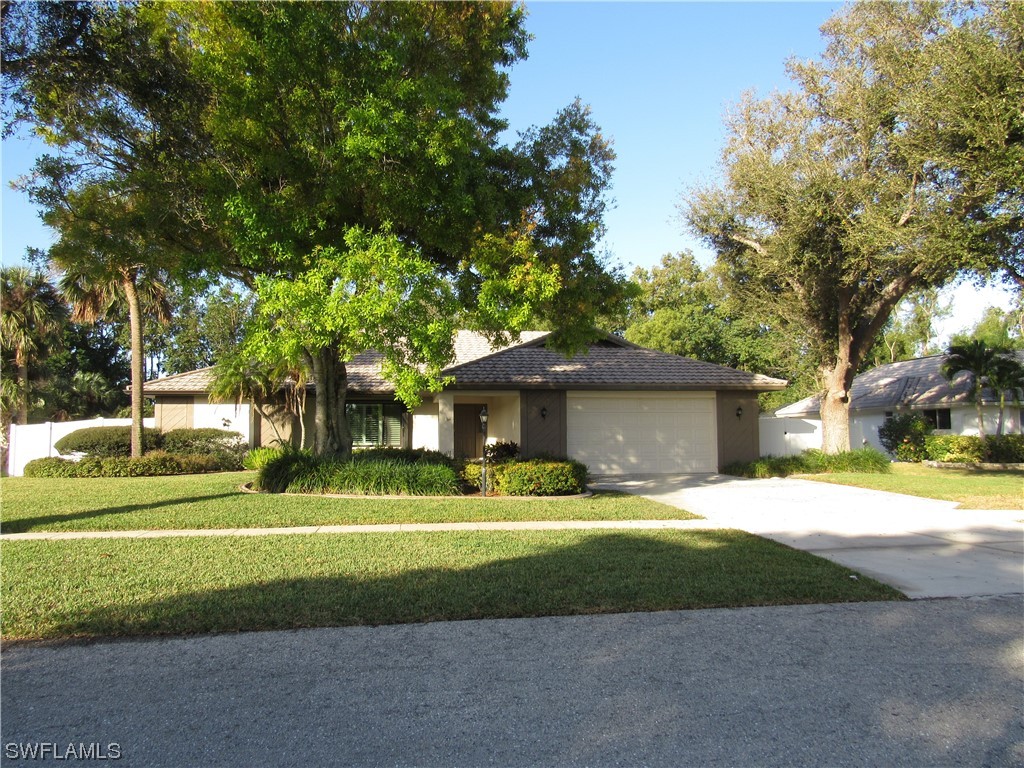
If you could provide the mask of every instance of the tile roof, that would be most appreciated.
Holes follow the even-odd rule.
[[[763,391],[781,389],[787,385],[785,381],[714,364],[629,345],[595,344],[587,352],[567,359],[558,353],[538,345],[523,345],[448,370],[456,379],[455,388],[471,388],[509,386],[517,388],[629,389],[648,390],[715,390],[726,389]]]
[[[969,405],[973,403],[970,393],[971,380],[968,374],[960,373],[950,383],[942,376],[941,369],[946,355],[934,355],[911,360],[882,365],[855,377],[850,392],[850,411],[877,409],[883,410],[910,407]],[[777,410],[775,416],[796,416],[817,415],[820,408],[820,397],[813,396]],[[984,390],[983,401],[997,402],[998,398],[989,390]],[[1017,358],[1024,362],[1024,352],[1016,352]]]
[[[460,330],[455,340],[455,362],[444,371],[456,379],[455,387],[574,388],[669,390],[722,389],[767,391],[785,388],[785,381],[692,359],[645,349],[611,337],[590,347],[587,352],[568,359],[541,345],[548,332],[523,332],[516,344],[494,348],[482,334]],[[347,366],[350,391],[367,394],[388,394],[395,390],[380,374],[382,355],[374,350],[355,357]],[[213,368],[204,369],[145,382],[145,394],[197,394],[209,392],[214,379]]]
[[[212,388],[215,378],[213,366],[197,370],[156,379],[145,382],[143,386],[145,395],[160,394],[197,394],[209,392]]]

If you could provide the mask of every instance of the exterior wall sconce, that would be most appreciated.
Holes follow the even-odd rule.
[[[741,419],[743,414],[743,410],[742,406],[738,406],[735,413],[737,418],[737,419]]]
[[[542,419],[546,419],[548,412],[547,408],[543,406],[540,410],[540,416]]]
[[[481,482],[481,492],[483,497],[487,497],[487,464],[486,455],[487,433],[488,411],[487,406],[484,405],[479,415],[483,437],[482,461]]]

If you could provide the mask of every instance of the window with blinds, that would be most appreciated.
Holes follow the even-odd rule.
[[[356,403],[346,403],[346,414],[353,441],[353,447],[371,447],[378,446],[401,447],[402,406],[396,403]]]

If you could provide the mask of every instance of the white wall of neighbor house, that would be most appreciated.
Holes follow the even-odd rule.
[[[950,434],[979,435],[977,411],[974,406],[952,409],[950,414],[951,426]],[[1022,433],[1021,416],[1022,410],[1015,404],[1007,403],[1004,413],[1003,434],[1018,434]],[[999,406],[984,406],[982,410],[985,435],[997,435],[999,417]]]
[[[820,449],[822,442],[820,420],[803,418],[762,415],[759,421],[759,447],[761,456],[784,456],[797,455],[808,449]]]
[[[822,429],[820,419],[762,416],[760,422],[760,442],[761,454],[779,456],[796,455],[807,449],[820,449],[822,444]],[[850,448],[869,446],[885,453],[878,431],[886,421],[885,411],[872,412],[859,412],[850,417]],[[935,434],[970,435],[977,436],[979,432],[976,409],[972,406],[959,406],[950,409],[950,430],[935,430]],[[1004,414],[1004,434],[1021,434],[1022,410],[1013,405],[1006,408]],[[986,406],[982,409],[986,435],[997,435],[999,412],[998,406]]]
[[[39,424],[11,425],[7,471],[10,476],[23,476],[26,463],[36,459],[49,457],[62,456],[53,445],[65,436],[81,429],[105,426],[130,426],[133,421],[129,418],[98,418],[94,419],[63,422],[47,422]],[[155,418],[143,418],[143,427],[154,428]],[[66,456],[63,458],[74,458],[74,456]]]
[[[193,428],[214,428],[241,433],[244,442],[249,445],[251,430],[250,405],[246,403],[238,405],[231,403],[211,403],[205,395],[197,395],[193,409]]]

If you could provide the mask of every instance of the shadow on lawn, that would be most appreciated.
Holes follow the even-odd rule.
[[[175,506],[179,505],[238,496],[237,492],[224,493],[168,499],[150,503],[125,505],[116,507],[101,507],[60,515],[49,515],[11,520],[0,523],[0,533],[22,533],[31,531],[37,526],[47,526],[57,523],[83,520]]]
[[[395,572],[401,567],[379,559],[368,574],[344,573],[359,561],[359,546],[319,547],[313,537],[288,537],[288,559],[275,561],[291,567],[342,572],[318,577],[276,578],[274,571],[243,576],[255,583],[179,593],[161,600],[142,602],[127,595],[87,609],[80,607],[47,634],[57,637],[180,634],[479,619],[670,610],[726,606],[842,602],[904,599],[898,591],[867,578],[850,579],[851,570],[740,531],[719,530],[683,537],[617,533],[593,536],[537,554],[525,554],[457,570],[435,567]],[[231,556],[247,573],[267,565],[266,545],[254,540],[237,541]],[[425,546],[466,548],[480,545],[479,536],[444,533]],[[536,551],[536,535],[513,537],[509,548]],[[123,558],[108,548],[103,562],[116,570],[123,567]],[[185,561],[185,553],[174,550],[165,557]],[[216,571],[216,563],[207,562],[204,573]],[[401,560],[401,541],[396,539],[397,559]]]

